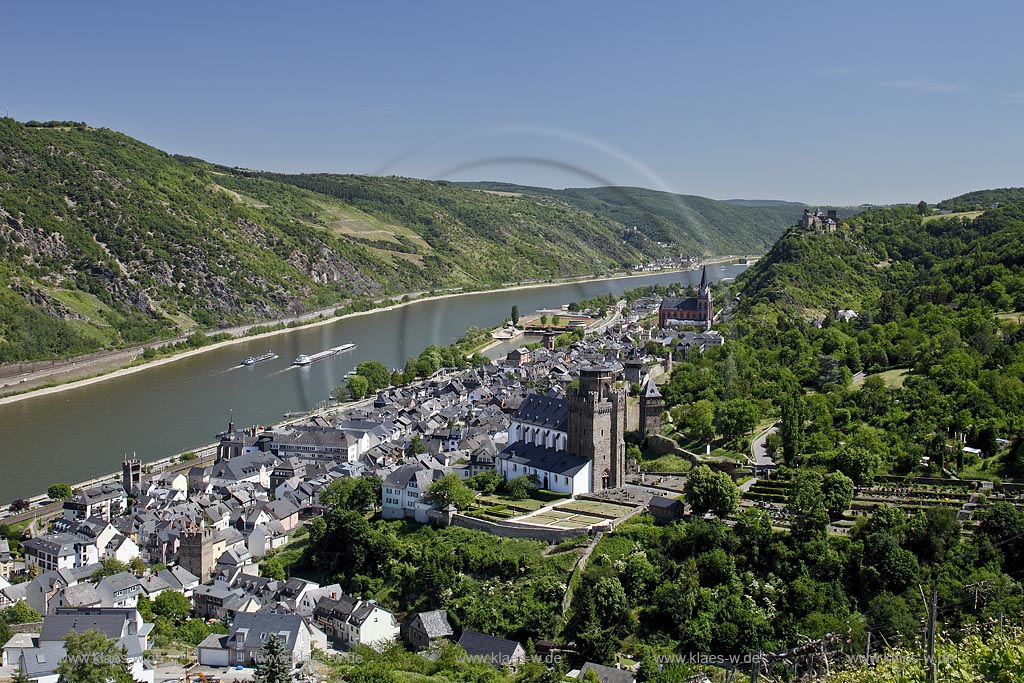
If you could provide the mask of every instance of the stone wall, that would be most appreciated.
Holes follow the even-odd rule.
[[[497,522],[475,518],[460,514],[454,514],[451,520],[452,525],[483,531],[505,538],[523,538],[537,540],[553,544],[557,544],[572,538],[589,535],[587,529],[565,529],[545,528],[508,521]]]

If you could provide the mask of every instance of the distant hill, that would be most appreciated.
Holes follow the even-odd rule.
[[[721,200],[725,203],[739,206],[756,207],[776,206],[795,207],[805,207],[809,206],[800,202],[792,202],[781,200],[759,199],[729,199],[727,200]]]
[[[574,188],[558,190],[496,182],[473,182],[459,185],[485,191],[520,194],[570,206],[607,218],[636,229],[654,241],[669,245],[675,250],[698,255],[733,254],[755,254],[765,252],[784,230],[797,222],[805,206],[799,203],[785,202],[767,205],[747,205],[735,203],[750,200],[719,201],[697,196],[677,194],[641,188],[620,187]],[[849,215],[857,209],[839,209],[841,217]]]
[[[864,308],[900,309],[928,303],[961,306],[979,305],[997,311],[1024,311],[1024,193],[1018,196],[1008,189],[974,192],[949,201],[951,207],[967,196],[972,203],[998,196],[1008,201],[972,219],[931,217],[924,221],[914,206],[906,205],[868,210],[845,220],[837,234],[825,234],[793,228],[787,231],[761,260],[738,277],[741,295],[741,308],[748,311],[763,303],[804,315],[817,315],[834,308],[858,310]]]
[[[1019,188],[1005,188],[970,192],[953,198],[944,200],[937,204],[938,209],[956,212],[979,211],[984,211],[999,205],[1024,201],[1024,187]]]

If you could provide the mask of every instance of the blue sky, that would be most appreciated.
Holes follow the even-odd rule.
[[[796,2],[339,2],[9,3],[5,8],[0,110],[20,120],[81,120],[127,133],[162,149],[230,165],[281,171],[353,172],[464,180],[487,179],[550,186],[635,185],[718,198],[773,198],[819,203],[934,201],[975,189],[1024,184],[1024,41],[1019,40],[1024,5],[1012,2],[819,2]]]

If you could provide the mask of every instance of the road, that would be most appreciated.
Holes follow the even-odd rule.
[[[755,469],[762,467],[773,467],[777,464],[768,454],[766,446],[766,441],[769,435],[777,433],[780,423],[776,423],[755,437],[751,443],[751,450],[754,461]],[[746,491],[750,489],[757,480],[756,476],[743,483],[740,487],[741,491]]]

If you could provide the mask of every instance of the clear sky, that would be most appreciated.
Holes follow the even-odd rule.
[[[225,164],[286,172],[313,171],[389,174],[462,180],[496,180],[548,186],[635,185],[718,198],[773,198],[819,203],[934,201],[975,189],[1024,185],[1024,2],[739,2],[453,1],[363,2],[76,2],[9,2],[0,13],[2,60],[0,68],[0,110],[19,120],[77,120],[122,131],[160,148]]]

